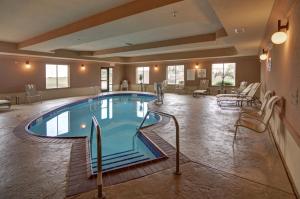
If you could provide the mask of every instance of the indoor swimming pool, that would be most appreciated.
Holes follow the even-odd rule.
[[[91,133],[92,115],[96,117],[102,129],[102,161],[103,171],[108,171],[117,169],[156,159],[164,155],[154,145],[150,140],[141,133],[137,133],[137,129],[141,123],[148,110],[148,103],[156,99],[155,95],[132,93],[120,93],[118,94],[110,94],[83,100],[66,105],[45,114],[29,123],[26,130],[30,133],[39,136],[64,138],[68,137],[81,137],[85,136],[89,138],[90,142],[91,166],[93,174],[97,171],[97,157],[96,132]],[[160,116],[151,113],[146,120],[144,126],[155,124],[160,120]]]

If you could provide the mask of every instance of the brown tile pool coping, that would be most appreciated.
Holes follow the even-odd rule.
[[[67,176],[67,181],[66,196],[70,196],[91,190],[96,188],[96,179],[93,175],[91,178],[91,172],[89,156],[89,142],[87,137],[60,138],[46,137],[29,134],[25,129],[26,125],[34,119],[58,108],[56,107],[41,113],[20,123],[13,131],[16,136],[27,141],[49,143],[71,143],[72,145],[70,157],[70,161]],[[170,168],[175,167],[176,151],[174,147],[151,130],[167,124],[169,122],[169,118],[162,117],[162,120],[156,124],[142,129],[141,133],[165,155],[160,158],[144,162],[131,166],[110,171],[103,174],[103,180],[104,186],[108,186],[117,184],[148,175]],[[180,154],[180,165],[191,161],[188,158],[182,154]],[[75,102],[79,100],[74,100]]]

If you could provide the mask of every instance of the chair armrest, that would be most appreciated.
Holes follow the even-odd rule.
[[[261,121],[262,121],[262,118],[260,117],[256,117],[258,116],[251,115],[247,113],[241,113],[240,116],[242,118],[248,118],[255,119]]]
[[[261,123],[262,124],[266,126],[266,124],[259,118],[247,116],[248,117],[244,116],[246,117],[241,117],[243,118],[251,120],[254,120]]]

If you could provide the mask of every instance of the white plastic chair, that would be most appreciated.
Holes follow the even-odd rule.
[[[39,99],[42,103],[42,94],[41,92],[36,90],[36,86],[33,84],[28,84],[26,85],[25,86],[25,95],[27,102],[31,103],[31,99],[34,98],[39,98]]]
[[[127,80],[123,80],[120,87],[121,87],[121,90],[125,90],[128,91],[128,81]]]

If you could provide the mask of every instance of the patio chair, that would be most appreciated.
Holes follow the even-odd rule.
[[[31,103],[31,99],[34,98],[39,98],[39,99],[42,103],[42,94],[41,92],[36,90],[36,86],[33,84],[28,84],[26,85],[25,86],[25,95],[27,102]]]
[[[237,133],[239,128],[241,127],[246,128],[258,133],[262,133],[266,131],[268,128],[269,122],[274,110],[274,108],[277,102],[280,101],[281,98],[278,96],[272,96],[266,105],[265,113],[263,117],[262,118],[248,117],[242,117],[237,120],[235,124],[235,129],[234,140],[236,139]]]
[[[9,98],[4,98],[6,99],[0,99],[0,107],[4,107],[10,109],[11,107],[11,100],[10,102]]]
[[[226,97],[234,97],[245,96],[249,93],[251,89],[254,84],[255,83],[252,83],[250,84],[239,93],[229,94],[220,94],[216,95],[217,98]]]
[[[262,117],[265,112],[266,106],[271,97],[272,97],[273,93],[273,92],[269,90],[269,91],[266,92],[263,98],[263,99],[260,109],[257,111],[256,111],[252,109],[251,110],[247,109],[243,109],[240,113],[240,117]]]
[[[128,83],[128,81],[127,80],[123,80],[120,86],[122,92],[124,90],[128,91],[128,86],[129,88]]]
[[[195,97],[199,95],[205,95],[209,94],[209,80],[207,79],[202,79],[204,80],[200,80],[199,89],[194,91],[193,92],[193,97]]]
[[[244,102],[248,103],[247,104],[251,103],[252,106],[252,104],[257,98],[255,96],[256,93],[261,84],[262,83],[254,83],[251,87],[251,88],[247,95],[239,95],[236,97],[230,97],[232,96],[226,97],[221,97],[217,98],[217,102],[219,106],[223,106],[221,105],[225,102],[237,105],[238,107],[238,105],[242,107]]]

